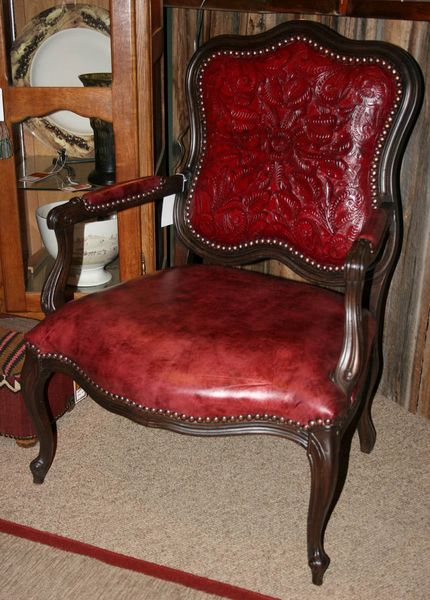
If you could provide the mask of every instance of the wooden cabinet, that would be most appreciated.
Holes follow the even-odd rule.
[[[163,79],[156,75],[161,71],[162,43],[162,1],[142,2],[138,0],[99,0],[90,4],[110,10],[112,71],[113,79],[111,87],[18,87],[13,85],[10,74],[10,8],[13,7],[17,36],[25,24],[44,9],[65,3],[50,0],[16,0],[12,2],[3,2],[0,17],[1,38],[0,51],[0,86],[3,90],[5,118],[10,130],[29,117],[39,117],[64,108],[86,117],[97,117],[113,123],[116,161],[116,180],[121,181],[143,175],[152,174],[154,169],[154,138],[157,142],[158,153],[162,152],[159,141],[164,136],[159,122],[154,136],[153,97],[159,104],[161,99],[159,91]],[[23,234],[35,225],[26,221],[25,214],[31,193],[17,189],[18,164],[22,157],[16,147],[14,157],[0,161],[0,246],[1,268],[0,304],[3,311],[19,313],[40,313],[38,292],[29,290],[25,283],[27,266],[24,259]],[[155,269],[154,220],[154,207],[148,206],[141,209],[131,209],[118,215],[119,252],[119,277],[124,280]],[[54,198],[50,191],[36,201],[46,203],[59,199],[57,193]],[[38,152],[36,139],[33,152]],[[153,87],[154,74],[157,78]]]

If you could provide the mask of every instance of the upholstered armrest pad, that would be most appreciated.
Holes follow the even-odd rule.
[[[104,207],[117,210],[123,208],[140,204],[158,199],[170,194],[178,193],[183,190],[184,180],[182,174],[168,177],[152,176],[144,177],[120,183],[87,193],[81,198],[87,208],[100,208]]]
[[[370,242],[373,251],[377,251],[384,238],[384,235],[390,223],[392,213],[390,205],[383,205],[385,206],[373,209],[359,236],[360,239],[364,239]]]
[[[127,181],[86,193],[82,198],[85,204],[92,206],[101,206],[108,203],[116,202],[139,195],[145,196],[161,188],[166,179],[158,176],[151,176]]]
[[[184,179],[181,174],[168,177],[150,176],[124,182],[89,192],[79,198],[72,199],[69,203],[64,204],[51,210],[48,216],[48,228],[53,229],[60,229],[66,225],[69,225],[107,214],[114,211],[119,211],[161,199],[166,196],[183,191]]]

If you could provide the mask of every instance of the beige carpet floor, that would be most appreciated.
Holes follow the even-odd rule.
[[[0,533],[1,579],[0,600],[219,600],[219,596],[205,593],[176,584],[117,567],[113,567],[90,557],[69,553],[24,539]]]
[[[430,422],[410,414],[391,401],[379,397],[373,409],[379,438],[370,457],[359,452],[357,440],[353,440],[348,481],[326,532],[326,549],[333,559],[321,588],[312,586],[306,560],[305,528],[309,488],[309,470],[305,452],[293,443],[266,436],[211,439],[204,440],[141,427],[104,410],[88,399],[82,402],[59,422],[57,456],[43,486],[33,485],[27,463],[36,455],[35,449],[20,450],[10,439],[0,439],[2,461],[0,475],[0,517],[98,546],[286,600],[310,599],[351,600],[427,600],[430,586]],[[146,586],[163,585],[134,572],[122,595],[106,591],[99,597],[108,600],[119,598],[187,598],[171,588],[145,596]],[[66,576],[71,554],[59,552],[67,588],[83,581],[84,566]],[[13,536],[2,536],[3,555],[21,553]],[[4,587],[5,576],[1,575],[3,597],[22,600]],[[103,587],[107,577],[88,567]],[[30,596],[26,598],[50,600],[60,596]],[[30,578],[24,561],[22,579]],[[210,597],[195,591],[195,599]],[[11,563],[1,559],[0,570]],[[118,569],[101,565],[112,573]],[[7,581],[10,587],[16,574]],[[31,549],[22,551],[35,556]]]

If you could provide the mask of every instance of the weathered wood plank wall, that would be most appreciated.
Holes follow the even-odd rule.
[[[402,168],[401,180],[404,214],[404,238],[402,255],[393,280],[387,306],[384,346],[385,367],[380,387],[382,393],[413,411],[430,418],[430,330],[429,325],[430,289],[430,154],[427,149],[430,136],[430,97],[427,93],[418,123],[409,143]],[[430,22],[324,16],[302,16],[326,24],[344,35],[358,39],[375,39],[394,43],[408,50],[420,64],[428,88],[430,88]],[[183,86],[186,65],[193,52],[198,21],[198,11],[174,8],[172,12],[173,34],[173,135],[176,140],[183,134],[187,125],[187,115]],[[280,14],[269,14],[221,11],[202,11],[201,41],[222,33],[254,34],[265,30],[281,22],[298,18],[298,15]],[[263,267],[269,272],[289,276],[288,270],[271,260]]]

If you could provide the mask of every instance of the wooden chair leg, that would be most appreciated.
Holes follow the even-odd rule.
[[[30,463],[30,468],[33,475],[33,479],[35,483],[43,483],[45,477],[51,465],[55,452],[55,438],[47,403],[45,395],[45,384],[51,373],[42,367],[41,360],[34,353],[27,353],[22,372],[22,394],[37,434],[39,441],[39,455]]]
[[[358,425],[358,431],[361,451],[365,453],[370,454],[374,447],[376,440],[376,432],[371,415],[371,403],[372,397],[366,400],[363,408],[363,412],[360,418]]]
[[[371,357],[372,365],[369,376],[369,380],[363,407],[358,423],[358,432],[361,451],[368,454],[373,450],[376,440],[376,433],[371,414],[371,407],[376,389],[376,385],[380,371],[380,365],[379,350],[375,347]]]
[[[333,500],[339,496],[338,488],[339,480],[339,459],[341,436],[338,429],[332,428],[318,430],[310,433],[307,452],[311,469],[311,490],[308,517],[308,560],[312,573],[312,582],[317,585],[322,584],[324,574],[329,565],[330,559],[324,549],[324,532],[333,507]]]

